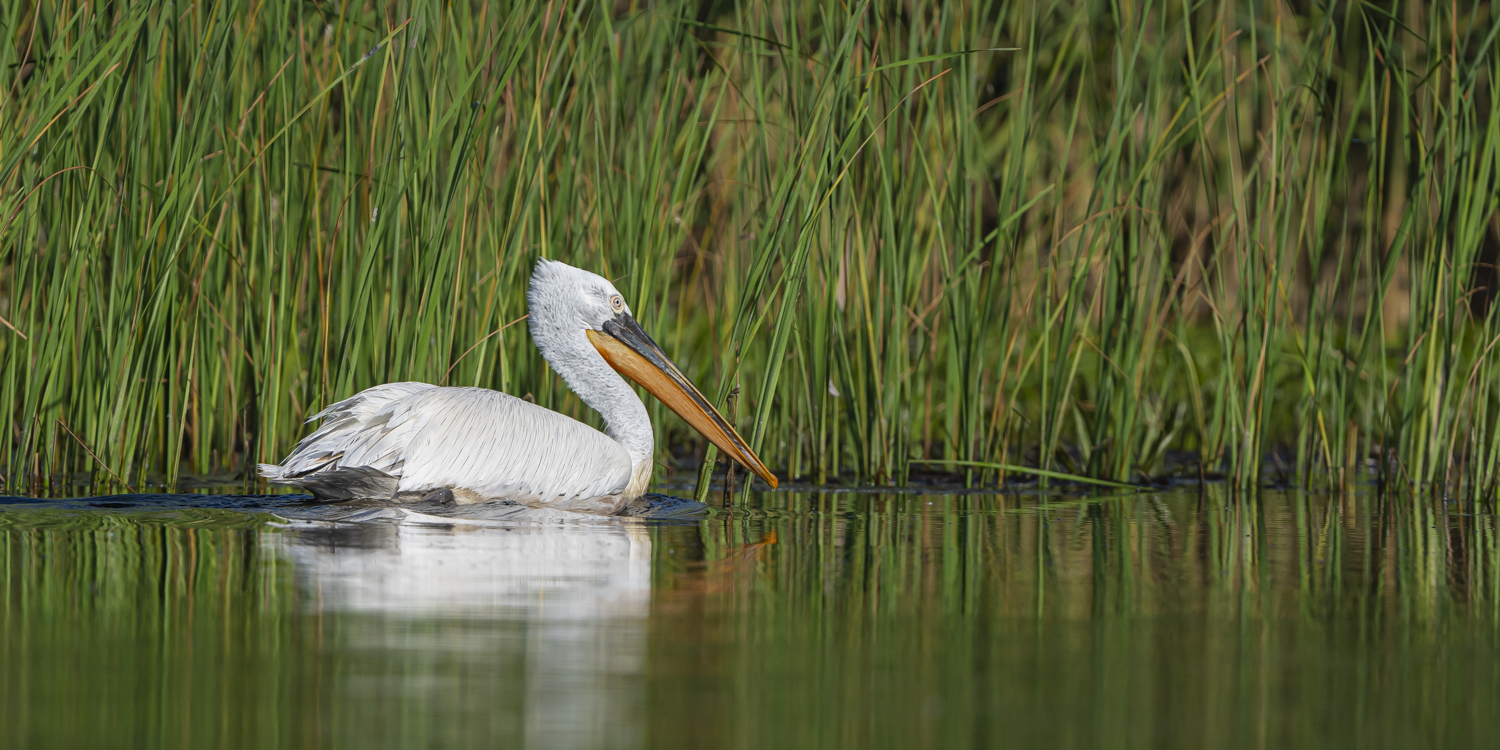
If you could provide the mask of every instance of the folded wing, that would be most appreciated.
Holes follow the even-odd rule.
[[[448,487],[464,500],[509,499],[535,505],[594,510],[614,502],[630,481],[632,464],[623,447],[613,439],[573,419],[508,395],[487,389],[439,387],[421,383],[392,383],[371,388],[325,409],[309,420],[323,420],[317,430],[303,439],[281,465],[261,464],[261,474],[273,483],[304,486],[321,499],[384,498]]]

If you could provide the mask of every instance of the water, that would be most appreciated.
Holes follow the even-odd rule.
[[[1490,747],[1500,736],[1500,552],[1494,516],[1406,499],[1273,493],[1237,501],[1212,488],[1123,498],[774,493],[738,499],[737,507],[668,520],[456,519],[378,509],[327,509],[284,498],[165,496],[42,502],[13,499],[0,503],[0,565],[6,585],[0,619],[0,746],[20,748],[808,747]]]

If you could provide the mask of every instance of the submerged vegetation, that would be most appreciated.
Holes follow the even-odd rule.
[[[526,278],[536,257],[557,257],[612,277],[647,328],[736,420],[773,469],[810,481],[906,482],[915,471],[957,470],[988,484],[1014,465],[1117,482],[1222,474],[1235,485],[1348,483],[1364,472],[1418,491],[1494,496],[1500,475],[1500,329],[1492,302],[1500,275],[1499,17],[1493,2],[1299,1],[1283,2],[661,3],[331,3],[241,0],[96,4],[43,0],[0,9],[0,398],[6,484],[33,488],[80,471],[106,482],[233,472],[283,455],[319,406],[380,382],[410,380],[497,388],[593,420],[533,351],[524,323]],[[690,473],[702,445],[653,401],[663,462]]]

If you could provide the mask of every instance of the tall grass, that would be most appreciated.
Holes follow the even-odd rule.
[[[104,482],[231,472],[283,455],[319,406],[379,382],[406,379],[497,388],[593,420],[533,351],[522,319],[527,275],[537,256],[560,258],[614,278],[648,328],[712,397],[727,401],[770,465],[799,479],[898,482],[944,467],[990,483],[1015,465],[1117,481],[1223,474],[1239,487],[1272,482],[1347,483],[1374,467],[1389,486],[1493,497],[1500,474],[1500,331],[1491,302],[1500,274],[1500,120],[1496,95],[1500,22],[1493,3],[1287,2],[659,3],[403,4],[258,2],[93,4],[42,0],[0,10],[0,388],[6,432],[5,482],[33,488],[80,471]],[[662,462],[690,472],[702,443],[654,402]]]

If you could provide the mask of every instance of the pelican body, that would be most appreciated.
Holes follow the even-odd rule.
[[[280,465],[260,464],[260,474],[272,483],[301,486],[325,502],[360,498],[419,499],[447,490],[460,503],[506,500],[569,511],[612,514],[646,491],[653,469],[654,432],[644,404],[621,374],[641,385],[727,454],[775,488],[777,480],[733,428],[636,323],[621,295],[606,278],[545,258],[534,269],[528,292],[530,332],[541,354],[567,384],[607,424],[604,432],[524,400],[490,389],[398,382],[373,387],[328,407],[308,419],[323,421]]]

